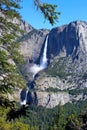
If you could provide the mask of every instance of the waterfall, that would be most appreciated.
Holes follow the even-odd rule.
[[[27,99],[28,89],[27,92],[24,88],[21,92],[20,97],[21,101],[20,104],[22,105],[26,105],[27,101]]]
[[[45,41],[45,43],[42,55],[40,60],[40,64],[34,64],[30,69],[30,70],[33,74],[33,79],[37,73],[42,70],[46,68],[47,66],[48,61],[47,56],[47,48],[48,38],[48,34]]]
[[[40,66],[44,66],[45,67],[46,66],[47,68],[47,47],[48,39],[48,35],[47,35],[44,48],[42,57],[41,61]]]
[[[47,47],[48,39],[48,35],[47,35],[44,46],[43,52],[40,60],[40,64],[35,64],[30,68],[30,72],[34,73],[33,74],[33,80],[34,82],[35,75],[40,71],[46,68],[48,63],[47,54]],[[25,105],[30,102],[29,99],[31,97],[28,97],[29,93],[28,95],[29,92],[32,87],[30,87],[30,89],[29,87],[27,91],[23,90],[22,89],[20,96],[21,94],[20,100],[21,98],[21,105]],[[31,96],[31,95],[30,94],[30,96]]]

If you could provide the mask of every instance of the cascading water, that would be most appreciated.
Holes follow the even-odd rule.
[[[40,66],[43,66],[45,69],[47,66],[47,59],[48,61],[47,56],[47,48],[48,36],[46,38],[44,49],[43,54],[41,59]]]
[[[26,105],[27,101],[27,99],[28,89],[27,91],[23,90],[22,89],[21,96],[21,105]]]
[[[48,63],[47,54],[47,47],[48,39],[48,35],[47,35],[45,43],[43,52],[40,60],[40,64],[34,64],[30,69],[30,70],[33,74],[33,79],[37,73],[42,70],[46,68]]]
[[[30,68],[30,72],[33,73],[33,81],[32,82],[33,83],[35,76],[40,71],[46,68],[48,64],[48,59],[47,59],[47,43],[48,43],[48,34],[45,41],[45,40],[44,49],[43,49],[43,52],[41,58],[40,58],[40,64],[35,64]],[[27,100],[28,100],[28,92],[30,91],[31,87],[28,88],[29,90],[25,93],[25,95],[22,94],[22,92],[21,92],[21,105],[26,105],[29,102]],[[24,91],[25,92],[25,91]],[[23,95],[23,96],[22,95]],[[22,98],[23,97],[23,98]]]

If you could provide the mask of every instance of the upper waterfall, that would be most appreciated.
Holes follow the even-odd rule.
[[[47,66],[48,59],[47,58],[47,50],[48,38],[48,34],[45,41],[44,47],[40,61],[40,64],[34,64],[30,69],[30,70],[33,74],[33,76],[34,78],[36,74],[40,71],[46,68]]]
[[[41,66],[45,66],[43,65],[47,66],[47,47],[48,39],[48,35],[47,35],[44,48],[41,60],[40,65]]]

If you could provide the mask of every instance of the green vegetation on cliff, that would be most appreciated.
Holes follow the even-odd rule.
[[[66,78],[66,76],[68,76],[72,73],[68,73],[65,69],[66,68],[66,64],[67,58],[66,57],[62,57],[62,58],[57,59],[59,60],[54,59],[54,63],[53,61],[49,66],[46,71],[47,75],[53,76],[54,77],[59,76],[61,78]]]

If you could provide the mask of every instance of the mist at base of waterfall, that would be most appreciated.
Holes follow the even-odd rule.
[[[47,68],[47,62],[44,64],[40,64],[42,65],[35,64],[30,68],[30,72],[34,73],[33,74],[33,79],[35,76],[35,75],[46,68]]]

